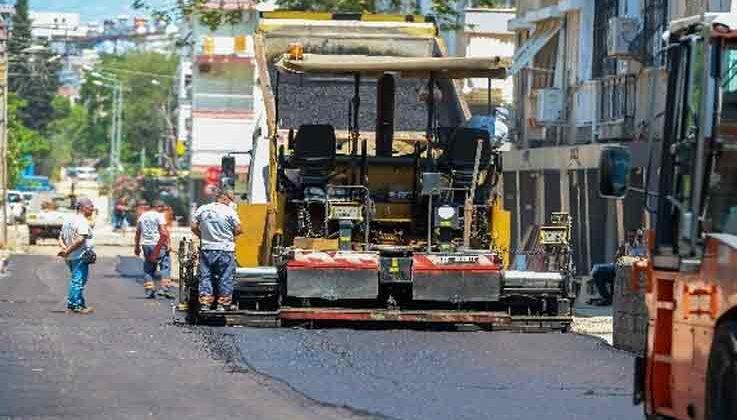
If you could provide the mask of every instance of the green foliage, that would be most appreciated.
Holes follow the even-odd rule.
[[[31,21],[29,17],[29,7],[28,0],[17,0],[15,4],[15,13],[12,18],[12,35],[8,41],[8,51],[11,57],[18,57],[24,49],[30,47],[32,43],[31,32]],[[12,82],[10,83],[11,90],[14,91]]]
[[[214,28],[226,23],[238,22],[241,14],[237,11],[226,11],[214,10],[204,7],[208,0],[179,0],[176,5],[162,8],[152,7],[148,0],[132,0],[133,8],[149,11],[154,17],[168,21],[184,17],[188,17],[196,14],[204,24]],[[333,12],[375,12],[377,1],[371,0],[277,0],[276,5],[282,9]],[[453,0],[432,0],[432,13],[436,18],[441,29],[454,29],[458,27],[457,19],[459,14],[456,10],[457,2]],[[478,5],[484,7],[497,6],[505,2],[497,0],[478,0]],[[389,4],[395,9],[399,10],[402,3],[400,0],[392,0]],[[402,10],[401,13],[416,13],[419,6],[419,1],[415,1],[415,7],[411,10]]]
[[[110,75],[121,81],[123,88],[123,134],[121,159],[124,164],[133,165],[140,161],[141,154],[145,149],[147,161],[153,160],[158,149],[159,140],[165,135],[167,129],[166,118],[173,119],[172,111],[174,107],[173,79],[178,63],[177,55],[168,56],[153,52],[132,52],[122,56],[105,56],[96,67],[97,72]],[[86,105],[88,130],[84,139],[83,150],[96,157],[104,157],[109,153],[112,110],[112,88],[93,84],[94,77],[90,77],[83,85],[80,93],[82,100]],[[168,77],[158,77],[154,75],[164,75]],[[152,84],[153,79],[158,84]]]
[[[375,6],[374,1],[358,0],[277,0],[277,6],[283,9],[330,12],[351,12],[356,13],[367,12],[371,12],[375,10]]]
[[[31,52],[27,49],[33,45],[31,34],[31,22],[28,11],[28,0],[18,0],[15,5],[16,11],[12,19],[12,32],[8,41],[9,61],[9,90],[25,100],[25,106],[19,110],[19,115],[27,127],[39,130],[44,130],[52,118],[53,108],[52,103],[59,86],[57,75],[61,64],[57,61],[49,61],[52,56],[51,51],[43,50]]]
[[[61,97],[56,97],[53,102],[53,121],[48,125],[47,136],[48,142],[53,145],[54,151],[46,165],[53,169],[52,174],[56,174],[61,166],[65,166],[82,159],[90,157],[89,149],[85,148],[91,144],[90,137],[91,133],[87,111],[84,106],[72,103],[68,99]]]
[[[51,145],[37,131],[30,129],[24,125],[19,112],[27,105],[24,101],[14,94],[10,94],[8,98],[8,141],[7,158],[9,185],[14,185],[18,179],[23,168],[28,165],[26,158],[29,154],[34,157],[46,155],[51,151]]]

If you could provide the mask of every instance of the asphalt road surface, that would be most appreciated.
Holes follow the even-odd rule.
[[[79,418],[161,418],[328,419],[332,418],[447,419],[617,420],[642,418],[640,407],[632,407],[632,356],[610,348],[595,339],[569,334],[531,334],[394,330],[384,331],[333,329],[322,330],[185,327],[171,325],[169,304],[143,301],[134,260],[127,258],[117,267],[126,277],[115,272],[113,259],[96,265],[87,295],[97,311],[89,317],[62,314],[66,280],[63,264],[49,257],[13,257],[9,276],[0,279],[0,392],[0,417]]]
[[[64,313],[67,282],[65,266],[60,260],[46,256],[16,256],[11,259],[8,275],[0,279],[0,419],[144,419],[361,419],[374,417],[348,408],[335,407],[309,399],[280,383],[254,373],[243,373],[228,366],[210,353],[201,335],[187,328],[172,325],[169,303],[144,301],[141,286],[133,279],[123,279],[115,271],[115,260],[101,260],[93,269],[88,292],[88,303],[97,309],[93,315],[68,315]]]

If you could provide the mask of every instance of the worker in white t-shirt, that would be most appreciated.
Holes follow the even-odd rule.
[[[216,196],[216,201],[199,207],[193,215],[192,230],[195,235],[200,238],[199,285],[199,301],[201,308],[206,310],[211,308],[217,295],[217,305],[216,310],[223,311],[231,308],[235,272],[236,266],[234,254],[235,246],[235,238],[243,232],[238,215],[232,206],[234,202],[234,194],[232,190],[219,190]]]
[[[58,242],[61,249],[57,255],[65,259],[71,274],[67,303],[67,311],[74,313],[87,314],[92,312],[92,308],[87,306],[84,296],[84,290],[86,286],[89,274],[89,260],[83,257],[86,252],[92,249],[92,228],[88,219],[94,215],[94,205],[90,199],[82,198],[76,202],[77,213],[67,217],[62,226]]]
[[[136,231],[134,252],[136,256],[140,256],[143,250],[144,261],[143,265],[144,271],[144,289],[147,297],[154,300],[157,295],[169,299],[174,299],[175,297],[170,290],[171,276],[170,237],[164,212],[166,208],[162,201],[158,200],[153,202],[153,208],[143,213],[139,218]],[[155,282],[160,280],[160,286],[157,293]]]

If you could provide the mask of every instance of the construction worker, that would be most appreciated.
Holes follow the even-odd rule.
[[[81,198],[76,203],[77,213],[66,219],[62,227],[58,242],[61,249],[57,255],[65,259],[71,275],[67,303],[67,311],[73,313],[88,314],[94,310],[86,305],[84,291],[89,276],[89,266],[95,259],[91,241],[93,236],[92,228],[89,221],[94,213],[94,205],[89,198]]]
[[[202,309],[210,309],[215,302],[215,296],[217,296],[217,305],[216,310],[223,311],[230,308],[232,301],[233,285],[235,270],[235,237],[241,234],[242,230],[238,216],[233,208],[234,202],[234,194],[232,190],[223,189],[216,191],[216,201],[199,207],[194,214],[191,228],[193,233],[200,239],[200,254],[199,269],[200,273],[199,294],[199,302]]]
[[[167,227],[166,218],[164,214],[166,207],[163,201],[158,200],[153,202],[153,208],[146,211],[139,217],[136,230],[134,252],[136,256],[140,256],[143,250],[144,262],[144,288],[147,298],[156,299],[156,295],[170,299],[176,298],[170,291],[171,276],[170,237]],[[156,279],[160,280],[160,286],[157,293],[155,283]]]

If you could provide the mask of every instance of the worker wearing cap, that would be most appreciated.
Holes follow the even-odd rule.
[[[217,295],[217,310],[224,311],[230,307],[232,303],[233,284],[235,271],[235,237],[241,234],[242,230],[238,216],[232,206],[234,202],[234,193],[230,190],[219,190],[216,194],[216,201],[199,207],[194,214],[191,228],[194,234],[200,238],[199,285],[199,302],[202,309],[210,309],[214,302]]]
[[[134,252],[136,256],[140,256],[143,250],[144,261],[143,265],[144,273],[144,288],[147,298],[154,299],[157,295],[171,299],[175,298],[170,289],[171,275],[170,238],[164,213],[166,208],[162,200],[155,200],[153,204],[153,208],[145,212],[139,217],[136,230]],[[160,279],[160,286],[158,292],[156,291],[155,280]]]
[[[77,213],[66,219],[62,227],[58,242],[61,249],[58,255],[66,260],[71,275],[67,303],[67,309],[71,312],[85,314],[92,312],[92,308],[86,306],[84,291],[89,276],[89,262],[83,258],[83,254],[92,248],[92,228],[89,221],[94,213],[94,206],[91,200],[87,198],[82,198],[76,202]]]

